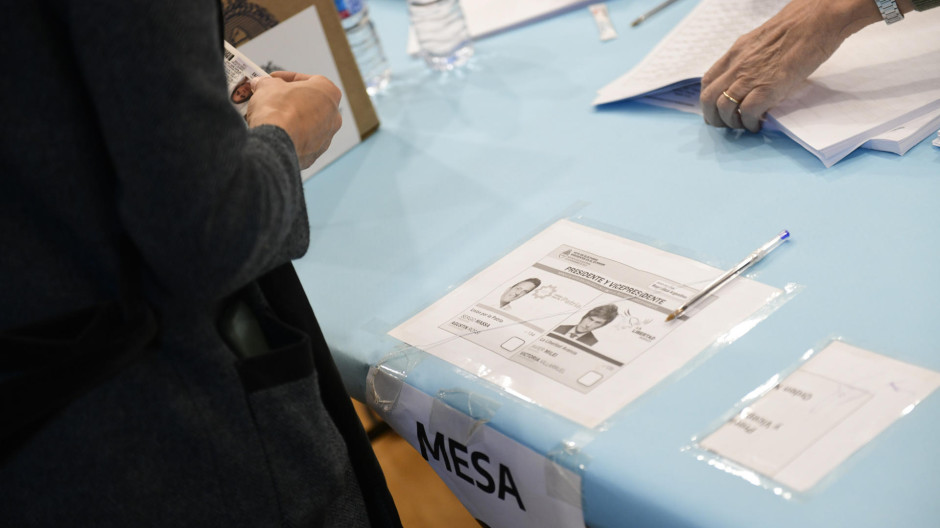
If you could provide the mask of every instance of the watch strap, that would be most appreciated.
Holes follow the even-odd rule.
[[[896,0],[874,0],[886,24],[892,24],[901,21],[904,17],[897,5]]]

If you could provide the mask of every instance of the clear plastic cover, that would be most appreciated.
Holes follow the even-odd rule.
[[[737,476],[789,500],[809,493],[823,482],[836,478],[845,461],[899,418],[911,412],[917,404],[940,385],[940,373],[907,363],[851,345],[840,338],[831,338],[820,346],[805,353],[795,365],[774,375],[767,381],[750,392],[705,432],[694,437],[686,450],[697,458],[713,467]]]
[[[555,223],[442,297],[430,307],[389,332],[391,336],[499,387],[502,391],[545,408],[585,428],[598,429],[619,410],[667,378],[739,338],[799,291],[792,283],[777,289],[741,275],[686,309],[680,317],[670,321],[666,317],[725,271],[661,248],[566,219]]]
[[[675,380],[719,349],[738,339],[802,289],[796,285],[771,286],[754,281],[753,275],[739,275],[686,310],[676,320],[666,321],[667,316],[734,265],[730,260],[719,267],[710,266],[683,251],[579,217],[563,216],[486,268],[446,291],[436,303],[388,332],[400,344],[369,370],[366,401],[423,455],[478,519],[511,519],[512,526],[571,526],[579,523],[581,480],[591,461],[583,449],[616,420],[620,410],[666,380]],[[464,478],[473,472],[449,459],[485,460],[501,466],[516,480],[528,479],[519,489],[539,489],[541,493],[519,496],[519,504],[541,500],[539,514],[528,508],[526,516],[481,491],[489,481]],[[445,457],[443,437],[456,443],[456,451]],[[465,473],[454,478],[455,468]]]

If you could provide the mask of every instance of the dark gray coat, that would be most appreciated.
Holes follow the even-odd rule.
[[[351,453],[319,394],[324,378],[313,375],[245,391],[234,355],[220,338],[215,325],[222,300],[275,267],[304,254],[308,243],[308,225],[299,171],[291,140],[282,129],[270,126],[249,130],[228,102],[222,65],[219,7],[215,0],[119,1],[35,0],[4,3],[0,19],[0,60],[7,77],[0,101],[0,330],[68,312],[119,296],[119,268],[132,269],[134,283],[159,318],[159,335],[149,355],[77,398],[0,464],[0,524],[12,526],[360,526],[369,523],[349,457],[372,456],[368,451]],[[121,251],[121,241],[130,239],[135,259]],[[0,371],[0,382],[16,374]],[[313,347],[326,348],[317,335]]]

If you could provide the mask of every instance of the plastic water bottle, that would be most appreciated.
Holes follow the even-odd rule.
[[[369,95],[374,95],[380,92],[388,85],[391,73],[386,57],[368,12],[368,8],[364,0],[334,0],[337,9],[350,46]]]
[[[408,0],[410,20],[423,56],[429,67],[434,70],[442,71],[454,69],[468,62],[474,52],[472,42],[463,12],[458,0]]]

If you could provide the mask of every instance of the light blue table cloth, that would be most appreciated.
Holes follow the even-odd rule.
[[[368,369],[394,351],[397,342],[384,334],[559,218],[577,218],[693,254],[718,267],[730,266],[783,228],[794,237],[754,270],[756,279],[771,285],[800,284],[804,289],[745,336],[662,383],[613,417],[608,431],[590,431],[577,456],[561,461],[567,465],[584,464],[582,493],[585,521],[589,526],[791,527],[798,526],[940,526],[940,451],[940,396],[932,395],[838,468],[831,479],[791,501],[704,464],[680,450],[771,375],[792,367],[804,352],[838,336],[854,345],[940,371],[940,331],[937,324],[940,252],[940,151],[925,140],[904,156],[859,150],[829,170],[797,144],[780,135],[739,134],[705,126],[699,116],[632,103],[618,103],[598,110],[590,105],[596,90],[634,66],[695,4],[680,2],[633,29],[628,23],[651,7],[652,2],[609,2],[609,10],[620,37],[603,44],[585,7],[478,41],[472,65],[457,74],[435,75],[406,53],[407,13],[404,1],[372,0],[369,5],[394,73],[388,90],[374,99],[381,122],[380,131],[304,184],[311,222],[311,247],[296,266],[352,396],[363,400]],[[443,388],[459,387],[499,402],[490,426],[542,454],[554,453],[564,440],[585,437],[581,428],[519,402],[437,360],[418,364],[406,382],[431,395]]]

